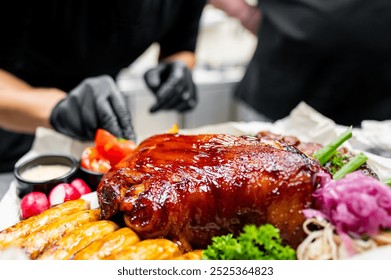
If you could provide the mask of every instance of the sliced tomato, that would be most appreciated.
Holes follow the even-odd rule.
[[[114,135],[109,132],[105,130],[100,128],[101,129],[97,129],[94,140],[95,142],[95,147],[101,152],[103,152],[107,147],[108,146],[113,145],[110,143],[114,143],[118,140],[117,139]]]
[[[100,154],[97,148],[93,147],[87,147],[83,152],[81,158],[81,166],[86,169],[89,170],[100,173],[105,173],[109,171],[111,167],[110,161]]]
[[[131,140],[123,139],[118,139],[118,143],[117,143],[120,148],[125,155],[131,154],[136,148],[137,146],[135,142]]]
[[[116,138],[116,137],[107,131],[103,129],[98,129],[95,136],[95,146],[101,155],[110,161],[111,165],[114,166],[120,161],[127,155],[131,153],[136,147],[135,142],[131,140],[121,139]]]

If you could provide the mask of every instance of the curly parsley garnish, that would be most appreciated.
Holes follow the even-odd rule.
[[[247,225],[243,228],[243,232],[236,238],[231,234],[229,234],[212,238],[212,244],[208,246],[206,250],[204,250],[202,255],[204,260],[291,260],[296,259],[296,255],[295,250],[288,246],[282,245],[282,240],[279,234],[279,230],[270,224],[266,224],[259,227],[252,225]]]

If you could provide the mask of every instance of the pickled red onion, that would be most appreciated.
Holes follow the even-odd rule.
[[[338,180],[333,180],[329,174],[323,173],[316,174],[316,178],[320,183],[320,187],[315,191],[313,195],[315,199],[315,209],[309,209],[303,210],[304,215],[308,218],[316,217],[326,219],[335,227],[336,231],[341,237],[347,248],[349,248],[347,237],[359,238],[363,235],[374,236],[382,229],[386,229],[391,228],[391,188],[374,178],[365,175],[359,171],[355,171]]]

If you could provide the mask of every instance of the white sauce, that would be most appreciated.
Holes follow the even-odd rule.
[[[68,173],[71,169],[71,167],[63,165],[39,165],[34,167],[33,167],[25,171],[21,174],[21,177],[25,180],[37,182],[38,181],[44,181],[54,179],[62,176]]]

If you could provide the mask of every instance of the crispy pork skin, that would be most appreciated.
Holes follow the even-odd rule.
[[[245,136],[240,137],[228,135],[183,135],[164,134],[151,137],[143,141],[133,154],[119,164],[106,174],[98,187],[98,198],[101,208],[101,218],[108,219],[119,212],[123,212],[126,225],[138,233],[141,238],[154,238],[165,237],[175,241],[185,250],[204,248],[210,243],[212,237],[229,233],[238,234],[245,224],[260,224],[270,223],[280,229],[281,236],[287,244],[296,247],[305,237],[302,227],[304,217],[300,210],[310,207],[312,202],[312,194],[315,188],[313,175],[318,172],[327,172],[317,161],[307,156],[294,147],[282,142]]]

